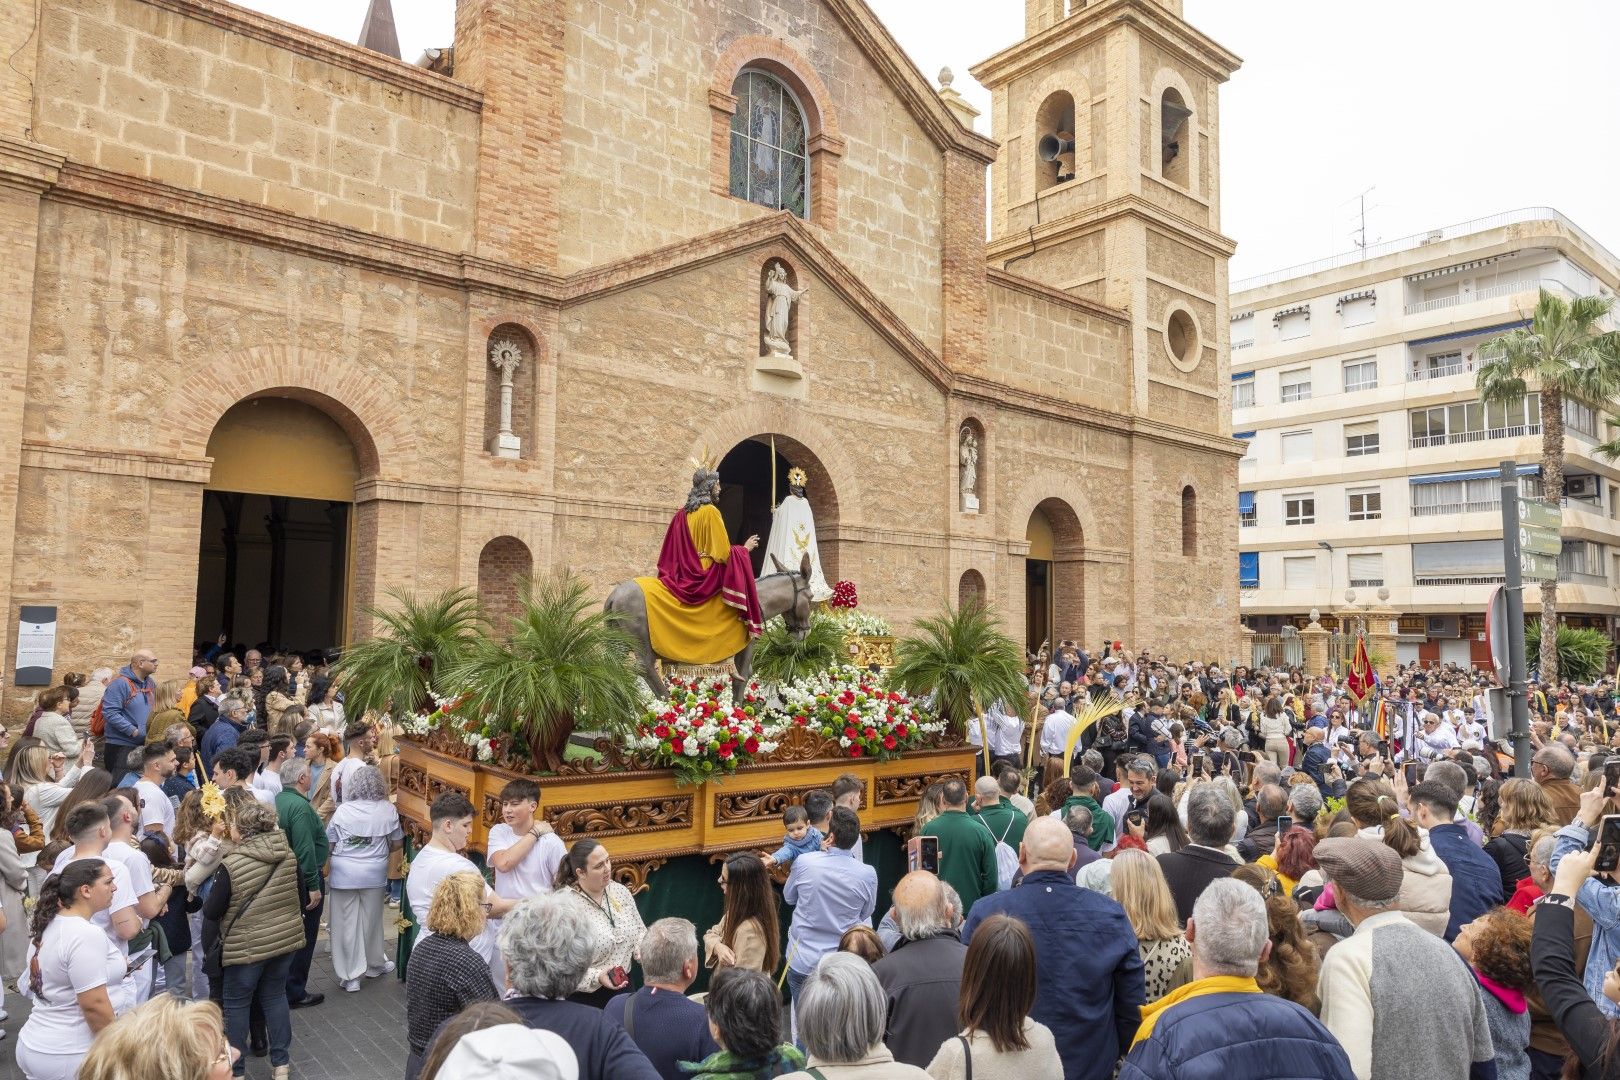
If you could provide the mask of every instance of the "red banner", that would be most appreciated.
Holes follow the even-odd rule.
[[[1358,708],[1376,684],[1376,679],[1367,651],[1364,637],[1358,637],[1356,651],[1347,673],[1346,688]]]

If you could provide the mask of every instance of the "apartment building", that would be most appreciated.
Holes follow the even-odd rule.
[[[1527,322],[1542,287],[1565,296],[1617,295],[1620,265],[1612,253],[1555,209],[1530,208],[1463,223],[1233,283],[1230,301],[1234,433],[1250,447],[1240,464],[1238,487],[1240,610],[1246,625],[1262,634],[1305,624],[1312,608],[1325,613],[1343,607],[1347,590],[1363,605],[1387,588],[1389,604],[1401,612],[1398,658],[1484,663],[1484,612],[1493,588],[1503,580],[1498,462],[1516,461],[1523,495],[1541,497],[1541,426],[1537,393],[1507,406],[1484,406],[1474,385],[1483,342]],[[1620,611],[1620,469],[1593,452],[1609,436],[1602,407],[1571,399],[1564,408],[1567,427],[1559,609],[1566,624],[1613,630]],[[1539,610],[1539,590],[1525,589],[1526,610]]]

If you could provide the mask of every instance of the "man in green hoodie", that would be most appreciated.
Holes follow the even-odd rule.
[[[311,771],[307,759],[291,757],[281,763],[278,774],[283,787],[275,797],[275,807],[279,825],[296,857],[299,871],[309,892],[309,901],[303,913],[306,946],[294,954],[287,980],[287,995],[290,1008],[296,1009],[321,1004],[324,994],[308,992],[307,981],[324,904],[321,870],[329,858],[330,847],[326,831],[308,799]]]
[[[1065,815],[1070,807],[1078,805],[1086,807],[1092,815],[1091,831],[1087,839],[1088,846],[1095,852],[1114,840],[1114,819],[1103,810],[1098,800],[1099,788],[1097,775],[1090,767],[1080,766],[1075,768],[1071,774],[1073,793],[1060,809],[1060,817]]]
[[[999,883],[994,838],[986,827],[967,814],[968,796],[966,783],[959,779],[945,781],[942,794],[942,813],[922,828],[921,835],[939,837],[939,876],[956,890],[962,901],[962,912],[965,918],[978,898],[997,892]]]

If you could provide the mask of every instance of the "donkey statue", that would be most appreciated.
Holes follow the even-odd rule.
[[[777,571],[756,580],[757,594],[763,620],[783,615],[788,631],[799,641],[805,637],[811,622],[810,557],[807,552],[796,570],[788,570],[772,555],[771,560]],[[641,673],[649,688],[660,698],[665,696],[668,687],[659,674],[650,640],[645,602],[641,588],[634,579],[615,585],[605,604],[605,610],[632,641]],[[732,660],[736,673],[732,680],[734,699],[740,702],[751,675],[753,638]]]

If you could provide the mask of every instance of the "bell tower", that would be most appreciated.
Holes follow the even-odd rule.
[[[992,168],[991,227],[987,254],[991,265],[1129,313],[1133,324],[1129,411],[1214,434],[1229,433],[1227,262],[1235,247],[1219,230],[1218,88],[1239,67],[1240,59],[1183,21],[1181,0],[1026,0],[1026,39],[974,67],[973,75],[992,92],[992,128],[1002,148]]]

